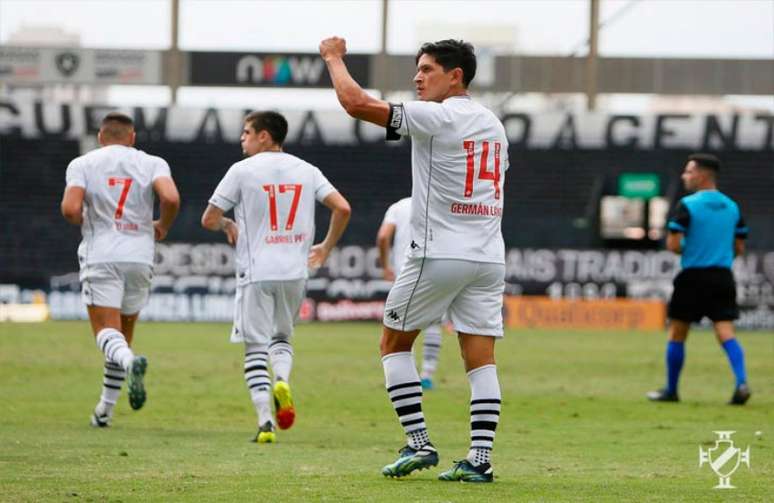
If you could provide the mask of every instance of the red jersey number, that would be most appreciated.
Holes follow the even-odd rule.
[[[293,192],[293,197],[284,230],[288,231],[292,230],[296,216],[297,210],[301,195],[303,186],[300,184],[281,184],[275,185],[271,184],[263,185],[263,190],[267,193],[269,201],[269,209],[270,229],[273,231],[278,231],[278,214],[276,198],[278,193],[283,194],[289,192]]]
[[[479,170],[478,179],[483,180],[492,180],[495,193],[495,199],[500,199],[500,157],[501,143],[497,142],[493,142],[494,158],[494,167],[492,171],[488,170],[490,143],[488,140],[481,143],[481,155],[479,161]],[[463,145],[466,152],[466,177],[465,182],[464,197],[469,198],[473,197],[473,190],[475,174],[475,142],[472,140],[464,140]]]
[[[108,178],[108,187],[113,187],[117,185],[121,185],[124,186],[120,195],[114,215],[114,220],[119,220],[122,218],[125,204],[133,181],[131,178],[119,178],[112,177]]]

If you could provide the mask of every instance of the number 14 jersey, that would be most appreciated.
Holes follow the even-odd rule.
[[[208,202],[225,211],[233,209],[239,232],[236,248],[237,281],[240,285],[261,281],[305,279],[308,275],[307,263],[309,250],[315,237],[315,201],[322,201],[336,190],[318,168],[292,155],[281,152],[262,152],[232,165]]]
[[[417,101],[408,102],[393,108],[390,124],[400,135],[412,137],[412,202],[411,221],[412,245],[408,256],[433,258],[460,259],[477,262],[504,263],[504,243],[501,230],[504,176],[508,166],[508,143],[503,125],[492,112],[466,96],[454,96],[441,102]]]

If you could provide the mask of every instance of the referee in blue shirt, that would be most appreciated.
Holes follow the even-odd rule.
[[[731,268],[734,257],[743,253],[748,232],[738,206],[732,199],[717,190],[715,183],[721,162],[714,156],[706,154],[692,154],[688,159],[681,177],[686,190],[693,193],[681,199],[670,217],[668,224],[667,249],[681,255],[682,271],[675,277],[673,294],[668,307],[668,315],[670,319],[669,339],[666,351],[667,383],[665,388],[646,394],[651,401],[678,402],[678,381],[685,357],[685,345],[691,322],[698,322],[706,315],[713,323],[716,336],[726,353],[736,381],[734,392],[729,404],[744,405],[751,395],[747,382],[743,349],[735,338],[733,322],[739,315],[734,277]]]

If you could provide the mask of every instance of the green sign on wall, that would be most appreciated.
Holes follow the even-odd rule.
[[[622,173],[618,179],[618,191],[621,196],[632,198],[643,198],[647,199],[660,195],[660,178],[658,174],[652,173]]]

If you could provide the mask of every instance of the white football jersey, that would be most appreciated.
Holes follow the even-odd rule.
[[[412,137],[412,201],[411,224],[412,239],[415,244],[410,250],[410,256],[433,258],[460,259],[478,262],[504,263],[504,243],[501,230],[504,178],[508,165],[508,142],[503,125],[493,113],[467,96],[449,97],[441,103],[425,101],[406,102],[393,110],[390,125],[401,135]]]
[[[232,165],[208,202],[221,209],[227,211],[233,208],[239,231],[236,249],[237,280],[240,285],[259,281],[304,279],[308,277],[308,253],[315,236],[315,201],[322,201],[336,190],[318,168],[292,155],[282,152],[262,152]]]
[[[411,239],[410,221],[411,215],[411,197],[407,197],[391,205],[386,212],[383,220],[383,224],[391,224],[395,226],[391,258],[391,262],[396,276],[398,275],[404,264],[410,247]]]
[[[90,152],[73,160],[66,170],[66,185],[85,188],[84,218],[81,228],[83,238],[78,250],[80,267],[98,263],[132,262],[154,265],[154,237],[153,222],[154,200],[153,182],[160,177],[171,177],[169,166],[165,160],[134,148],[121,145],[109,145]]]

